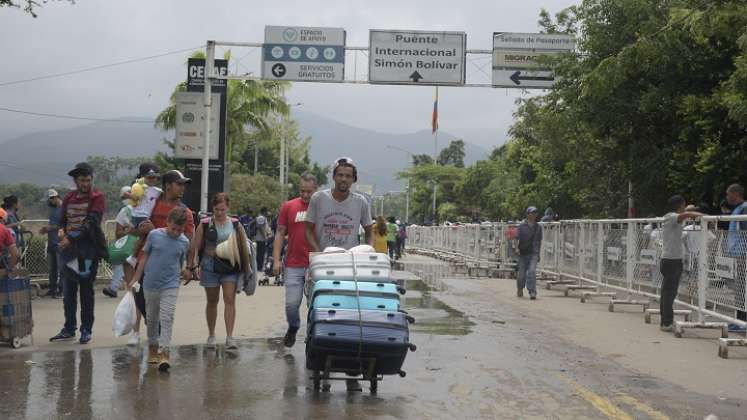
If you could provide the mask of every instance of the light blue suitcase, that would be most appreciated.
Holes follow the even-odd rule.
[[[399,294],[404,294],[404,289],[400,288],[396,284],[388,283],[358,282],[356,288],[356,282],[351,281],[333,280],[319,280],[314,283],[312,291],[312,299],[320,295],[331,294],[344,295],[394,298],[399,299]]]
[[[400,303],[398,298],[389,298],[361,296],[362,297],[339,295],[319,295],[313,299],[311,309],[318,309],[324,308],[331,309],[351,309],[372,310],[398,311],[400,308]]]

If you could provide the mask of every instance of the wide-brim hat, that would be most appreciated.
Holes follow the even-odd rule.
[[[74,168],[68,172],[68,175],[74,178],[81,175],[88,176],[88,175],[92,176],[94,174],[94,170],[92,166],[86,162],[81,162],[76,164]]]
[[[240,264],[241,259],[238,246],[237,239],[235,232],[232,232],[229,236],[227,240],[217,245],[216,250],[216,256],[223,259],[230,261],[231,265],[235,266]]]

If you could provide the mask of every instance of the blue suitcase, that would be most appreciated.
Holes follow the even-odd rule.
[[[395,315],[389,323],[371,322],[364,321],[356,322],[328,320],[318,320],[310,324],[306,342],[306,368],[314,371],[341,372],[352,375],[363,375],[364,379],[372,379],[379,375],[404,374],[402,367],[408,350],[415,351],[416,346],[409,342],[409,332],[406,319]],[[311,317],[316,318],[324,314],[324,310],[320,310]],[[341,314],[335,313],[333,318]]]
[[[315,323],[334,323],[358,325],[360,321],[368,325],[380,325],[393,328],[409,329],[409,324],[415,322],[414,318],[408,315],[403,311],[363,310],[359,311],[356,309],[336,309],[321,308],[309,311],[309,319],[308,326],[309,330]]]
[[[312,291],[312,300],[317,296],[325,294],[330,294],[360,296],[381,297],[394,298],[399,299],[399,294],[403,292],[403,289],[399,289],[395,284],[386,283],[358,282],[335,280],[317,280],[314,284]]]
[[[377,297],[360,296],[362,297],[339,295],[321,295],[314,298],[311,305],[311,309],[327,308],[328,309],[349,309],[396,311],[400,310],[400,303],[398,299]]]

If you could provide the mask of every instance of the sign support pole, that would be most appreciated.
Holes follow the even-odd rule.
[[[205,63],[204,96],[203,102],[205,109],[205,129],[203,134],[204,138],[204,147],[202,159],[201,185],[200,204],[200,212],[204,214],[208,209],[208,193],[210,136],[211,124],[212,92],[211,79],[213,76],[215,49],[215,42],[208,40],[206,47],[207,58]]]

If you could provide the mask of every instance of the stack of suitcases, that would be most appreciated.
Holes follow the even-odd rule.
[[[406,291],[391,278],[390,259],[384,254],[371,252],[366,253],[337,252],[312,254],[310,264],[310,282],[307,294],[309,305],[308,326],[306,342],[306,367],[313,372],[314,386],[318,391],[323,379],[332,379],[330,373],[343,373],[351,377],[361,377],[371,383],[371,392],[376,392],[378,381],[385,375],[399,374],[405,376],[402,366],[408,351],[415,351],[416,345],[409,343],[409,324],[415,321],[401,308],[400,297]]]

